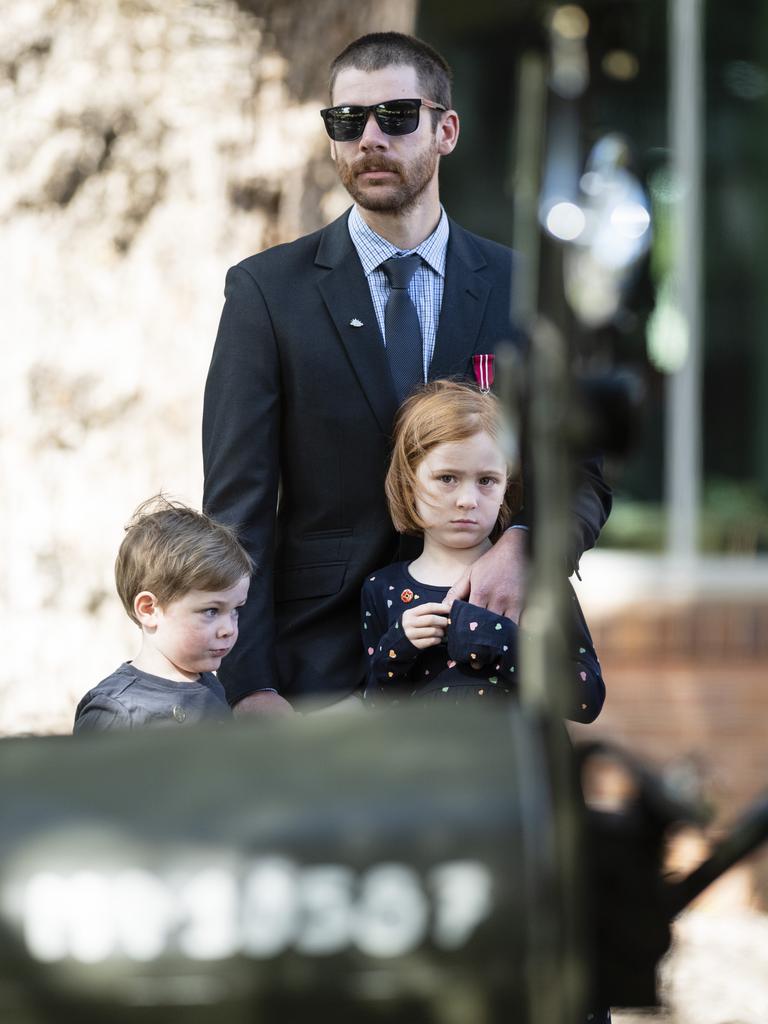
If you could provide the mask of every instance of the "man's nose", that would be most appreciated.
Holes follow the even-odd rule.
[[[359,144],[362,149],[367,149],[387,148],[388,144],[388,137],[380,128],[375,118],[373,111],[370,111],[362,134],[359,140]]]

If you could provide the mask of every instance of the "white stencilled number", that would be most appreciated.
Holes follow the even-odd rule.
[[[63,959],[70,954],[71,927],[75,909],[71,886],[66,879],[53,872],[39,872],[31,878],[25,889],[22,913],[25,942],[31,955],[40,962],[53,962]]]
[[[27,947],[36,959],[49,962],[71,957],[85,963],[99,963],[116,954],[123,954],[137,961],[151,961],[165,952],[171,920],[171,901],[166,887],[153,874],[137,869],[130,869],[113,875],[85,869],[68,876],[42,872],[32,877],[25,891],[24,928]]]
[[[325,865],[306,868],[301,872],[299,893],[300,909],[299,929],[295,944],[296,951],[312,955],[328,955],[342,951],[350,944],[352,919],[352,903],[354,875],[350,868],[337,865]]]
[[[103,874],[90,870],[81,870],[72,875],[70,897],[78,911],[71,919],[70,952],[72,957],[84,963],[97,963],[107,957],[113,952],[116,942],[116,924],[110,901],[111,880]]]
[[[160,956],[165,950],[173,918],[172,900],[166,886],[150,872],[140,869],[129,869],[119,873],[114,879],[111,899],[116,920],[119,946],[130,959],[142,962],[149,962]]]
[[[438,866],[430,872],[429,881],[435,896],[435,915],[433,937],[436,945],[444,949],[456,949],[464,945],[480,923],[488,917],[492,909],[492,887],[490,873],[484,865],[475,861],[455,861]]]
[[[298,880],[296,867],[286,859],[275,857],[259,861],[247,874],[244,881],[243,896],[242,931],[243,953],[256,957],[269,957],[277,955],[290,945],[296,932],[298,917]]]
[[[136,867],[112,873],[85,868],[66,875],[43,871],[29,877],[17,904],[27,948],[37,961],[54,962],[70,957],[90,965],[120,955],[145,963],[177,950],[192,960],[218,960],[241,954],[257,958],[273,957],[291,949],[308,956],[338,954],[354,946],[369,957],[387,958],[404,955],[416,949],[430,933],[436,947],[452,951],[465,945],[492,911],[492,876],[487,866],[473,859],[440,864],[428,872],[426,893],[421,875],[407,864],[377,863],[359,875],[347,866],[335,864],[302,866],[277,855],[252,861],[242,874],[233,866],[211,865],[192,872],[173,871],[164,876]]]
[[[368,955],[379,957],[393,957],[403,955],[415,949],[425,938],[429,915],[429,908],[417,875],[410,867],[398,864],[384,864],[371,868],[363,877],[355,916],[354,939],[359,949]]]
[[[178,895],[181,919],[186,923],[179,935],[179,945],[183,954],[195,960],[214,960],[228,958],[238,952],[237,913],[237,891],[236,880],[231,872],[223,868],[211,867],[195,873],[182,882]]]

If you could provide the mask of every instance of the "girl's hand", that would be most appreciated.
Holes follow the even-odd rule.
[[[402,625],[405,635],[416,648],[423,649],[442,643],[448,623],[449,604],[434,602],[428,602],[403,612]]]

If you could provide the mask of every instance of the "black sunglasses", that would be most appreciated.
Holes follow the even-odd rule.
[[[326,108],[320,111],[327,132],[331,139],[338,142],[354,141],[362,136],[371,111],[381,131],[388,135],[397,136],[413,133],[418,128],[421,105],[444,112],[447,108],[437,103],[421,98],[409,98],[386,101],[368,106],[344,105]]]

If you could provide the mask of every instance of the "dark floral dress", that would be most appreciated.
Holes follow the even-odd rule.
[[[406,610],[428,602],[442,602],[450,588],[421,584],[410,575],[407,562],[398,562],[370,574],[364,581],[361,600],[362,636],[368,659],[365,699],[374,708],[395,704],[412,698],[449,700],[456,703],[470,699],[491,701],[509,697],[517,692],[518,627],[512,620],[463,601],[453,602],[444,642],[422,650],[412,644],[402,629],[402,615]],[[572,594],[573,622],[571,632],[573,687],[573,700],[569,718],[581,722],[591,722],[598,716],[604,702],[605,686],[591,637],[576,597]]]

